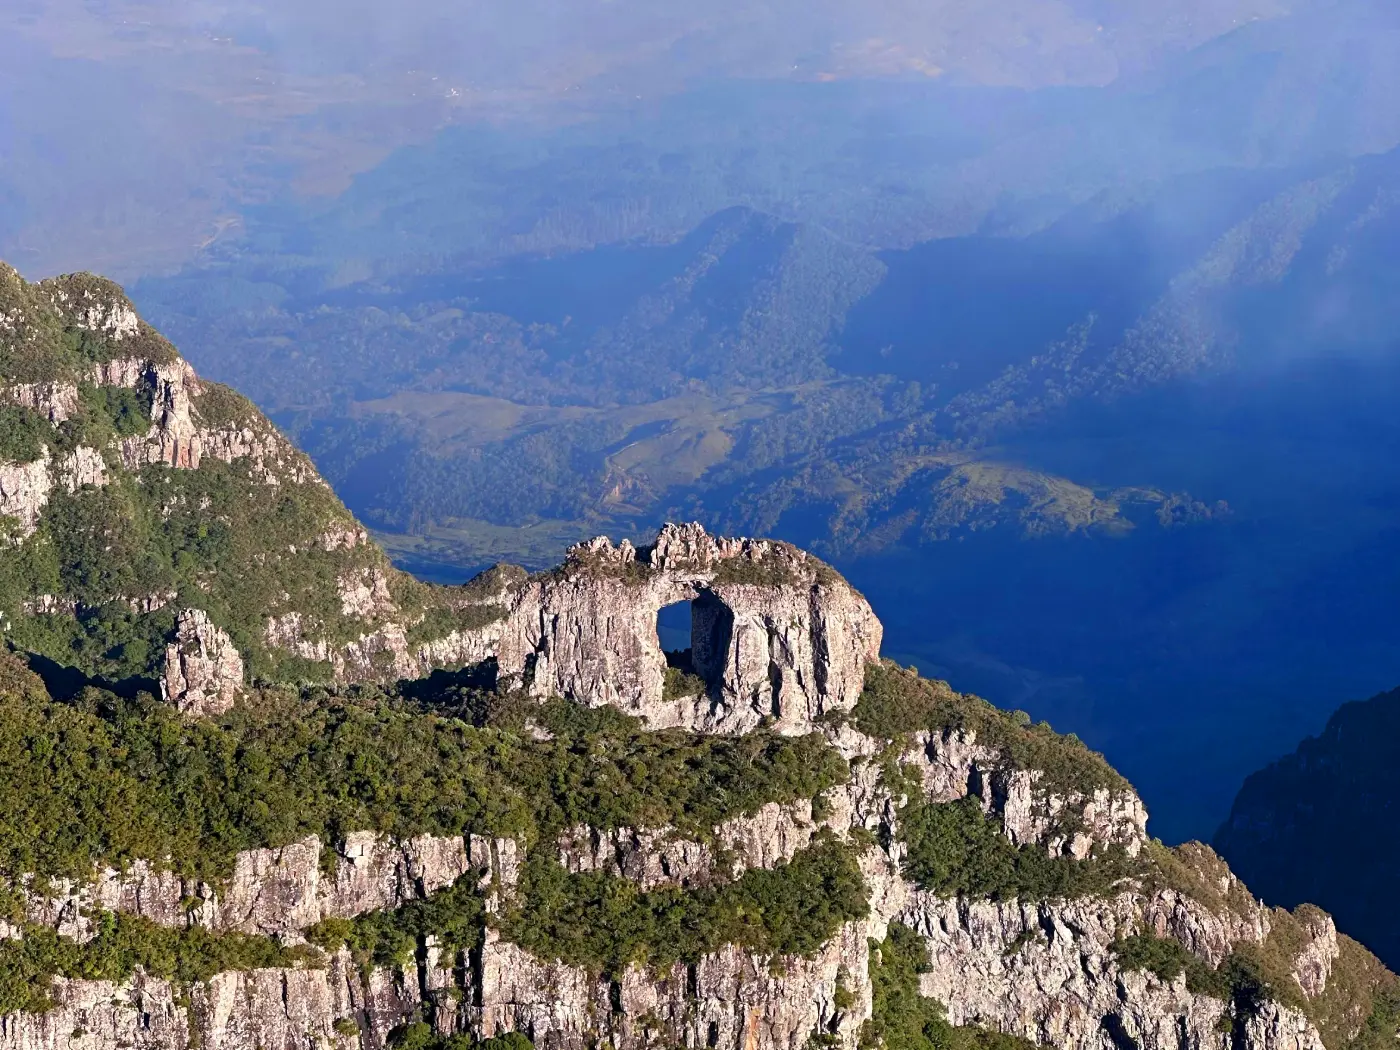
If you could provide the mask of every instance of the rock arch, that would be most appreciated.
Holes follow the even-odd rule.
[[[574,547],[562,567],[526,582],[501,629],[497,652],[501,675],[540,696],[556,695],[593,706],[610,705],[643,718],[652,728],[678,726],[707,731],[744,732],[770,719],[780,732],[805,733],[824,712],[853,707],[862,688],[865,662],[878,658],[882,629],[866,601],[829,566],[785,543],[712,538],[698,525],[666,525],[653,545],[638,550],[626,541],[617,546],[602,538]],[[666,661],[655,628],[661,608],[682,601],[692,602],[692,662],[707,688],[693,696],[666,696]]]

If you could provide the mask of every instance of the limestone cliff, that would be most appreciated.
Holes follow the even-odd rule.
[[[476,946],[447,953],[425,938],[410,966],[367,966],[340,949],[316,967],[221,974],[186,996],[166,982],[137,977],[126,983],[58,981],[49,1012],[0,1019],[0,1048],[281,1048],[382,1046],[402,1026],[424,1017],[440,1032],[488,1037],[503,1031],[524,1031],[537,1045],[579,1049],[608,1043],[622,1050],[666,1044],[754,1050],[804,1050],[816,1035],[827,1045],[855,1050],[874,1007],[869,945],[884,940],[893,921],[918,931],[930,952],[921,992],[944,1003],[955,1024],[978,1024],[1047,1046],[1111,1050],[1130,1045],[1144,1049],[1323,1050],[1323,1039],[1303,1009],[1271,999],[1246,1012],[1227,998],[1192,990],[1185,975],[1167,978],[1123,966],[1117,947],[1135,932],[1173,939],[1206,966],[1219,967],[1242,946],[1267,944],[1280,918],[1252,898],[1204,846],[1178,854],[1178,885],[1162,885],[1145,869],[1101,896],[1032,901],[949,898],[920,888],[904,873],[899,823],[909,779],[889,780],[872,760],[879,743],[845,726],[831,735],[852,761],[851,778],[811,803],[766,806],[725,823],[701,841],[661,828],[612,831],[574,828],[552,846],[569,871],[608,870],[649,887],[721,884],[745,869],[775,869],[809,846],[824,829],[858,845],[870,906],[866,919],[845,924],[814,954],[771,961],[737,947],[660,969],[634,965],[613,976],[529,954],[488,925]],[[405,841],[366,831],[345,837],[327,869],[317,838],[241,855],[225,885],[192,884],[146,865],[100,872],[89,884],[26,891],[28,918],[82,941],[98,908],[132,911],[159,923],[275,935],[295,942],[324,919],[368,914],[430,897],[465,878],[494,895],[512,895],[526,846],[513,840],[427,836]],[[1023,794],[1032,811],[1117,812],[1123,822],[1083,823],[1089,847],[1069,850],[1055,829],[1028,825],[987,775],[962,782],[1001,822],[1004,834],[1048,851],[1076,855],[1130,843],[1134,853],[1147,848],[1141,804],[1131,792],[1070,802],[1027,783]],[[1334,926],[1310,915],[1289,955],[1294,1004],[1322,999],[1341,951]],[[909,769],[941,799],[958,791],[939,777],[974,761],[1000,765],[991,749],[962,738],[960,759],[924,740],[904,754]]]
[[[1204,846],[1169,850],[1149,837],[1145,807],[1129,785],[1084,745],[880,660],[881,625],[865,599],[820,560],[781,542],[711,537],[698,525],[666,525],[649,546],[590,540],[545,574],[500,566],[460,588],[431,588],[396,571],[297,451],[245,400],[197,377],[110,283],[80,274],[30,285],[0,266],[0,609],[8,648],[37,668],[64,666],[88,688],[57,696],[16,655],[0,654],[0,1050],[292,1050],[413,1045],[458,1050],[508,1031],[558,1050],[868,1050],[912,1013],[936,1050],[949,1023],[1064,1050],[1340,1050],[1397,1034],[1396,979],[1315,909],[1268,909]],[[690,648],[663,653],[657,611],[678,601],[692,604]],[[911,1004],[891,1005],[896,947],[917,941]]]

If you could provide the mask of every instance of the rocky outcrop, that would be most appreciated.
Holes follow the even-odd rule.
[[[9,399],[12,404],[41,413],[51,424],[57,425],[76,415],[79,409],[79,392],[76,384],[64,382],[14,384],[9,390]]]
[[[1114,789],[1103,787],[1086,794],[1082,791],[1055,792],[1045,789],[1043,771],[1010,767],[996,750],[977,742],[975,735],[963,729],[948,729],[941,732],[916,734],[913,747],[900,759],[903,765],[918,772],[925,797],[944,803],[975,794],[985,810],[998,816],[1014,845],[1042,844],[1053,854],[1085,859],[1101,846],[1118,845],[1135,857],[1148,840],[1146,810],[1137,794],[1125,785]]]
[[[244,686],[244,668],[241,656],[227,633],[213,624],[205,611],[197,609],[185,609],[178,617],[175,640],[167,646],[161,688],[162,698],[188,717],[213,717],[223,713],[233,706]]]
[[[810,732],[824,713],[853,708],[862,690],[866,663],[878,657],[882,628],[866,601],[833,570],[796,548],[772,541],[713,538],[695,525],[665,525],[653,546],[641,549],[600,538],[573,548],[560,568],[531,578],[497,570],[493,587],[460,602],[476,608],[479,626],[458,628],[439,638],[412,646],[382,569],[354,569],[337,581],[342,613],[378,624],[352,641],[334,645],[317,636],[317,627],[296,611],[269,617],[263,635],[268,645],[329,666],[340,681],[423,677],[435,669],[494,661],[504,687],[522,687],[540,698],[558,696],[591,706],[611,705],[642,718],[650,728],[684,727],[706,732],[743,732],[768,722],[784,733]],[[658,611],[681,601],[692,604],[691,664],[701,686],[674,696],[667,693],[667,661],[657,634]],[[339,545],[355,538],[338,532],[322,542]]]
[[[50,468],[52,461],[46,448],[41,458],[27,463],[12,463],[0,462],[0,517],[14,518],[18,525],[18,538],[23,539],[33,534],[37,528],[43,508],[47,505],[54,483]]]
[[[192,368],[180,358],[165,364],[137,358],[119,358],[95,365],[90,378],[96,385],[146,390],[151,396],[151,426],[147,433],[124,438],[120,445],[120,456],[126,469],[134,471],[148,465],[161,464],[183,469],[198,469],[203,453],[203,445],[193,409],[192,396],[200,391],[200,384]]]
[[[1220,1046],[1231,1025],[1226,1001],[1188,991],[1184,975],[1168,982],[1145,972],[1122,972],[1110,947],[1118,936],[1145,929],[1164,935],[1219,926],[1218,917],[1180,895],[1169,892],[1146,898],[1128,892],[1112,898],[1036,904],[942,899],[915,892],[897,917],[923,935],[930,947],[931,967],[921,980],[921,992],[946,1004],[954,1024],[977,1023],[1027,1038],[1042,1045],[1074,1050],[1132,1045],[1148,1050]],[[1262,1050],[1323,1050],[1317,1030],[1300,1014],[1271,1003],[1248,1021],[1247,1045]]]
[[[1333,966],[1341,955],[1336,926],[1332,917],[1315,907],[1306,905],[1297,909],[1294,916],[1301,926],[1305,940],[1294,960],[1293,969],[1294,977],[1305,996],[1315,998],[1324,992],[1331,977]]]
[[[664,527],[653,546],[639,550],[601,538],[574,548],[561,568],[528,581],[514,596],[494,652],[501,675],[542,696],[558,695],[592,706],[610,705],[639,716],[652,728],[680,726],[711,732],[743,732],[768,721],[784,732],[808,732],[823,713],[853,707],[862,688],[866,662],[878,657],[882,629],[866,601],[837,574],[802,551],[771,541],[711,538],[698,524]],[[705,688],[687,696],[667,697],[665,686],[667,663],[657,636],[656,619],[662,607],[692,602],[692,666]]]
[[[659,1045],[749,1050],[804,1050],[815,1033],[827,1034],[833,1046],[854,1050],[860,1027],[870,1011],[866,923],[847,924],[813,957],[784,960],[780,966],[733,946],[689,964],[680,964],[655,973],[631,966],[612,983],[565,964],[536,960],[513,945],[489,936],[470,972],[458,1016],[443,1018],[445,1028],[460,1028],[487,1036],[510,1030],[531,1033],[539,1045],[577,1050],[607,1042],[621,1050]]]
[[[519,879],[521,859],[518,843],[510,839],[425,835],[402,841],[368,831],[351,833],[336,850],[329,872],[323,866],[323,844],[315,835],[276,849],[249,850],[238,853],[232,875],[217,886],[137,861],[123,871],[106,868],[85,884],[53,879],[37,888],[32,878],[15,887],[23,900],[26,922],[47,927],[82,943],[93,935],[93,913],[102,910],[130,913],[171,928],[198,926],[217,931],[269,935],[296,940],[303,931],[326,918],[344,918],[394,908],[447,888],[471,871],[482,872],[483,884],[507,895]]]
[[[814,837],[826,823],[814,820],[811,800],[786,804],[768,803],[755,813],[731,819],[715,828],[711,837],[703,841],[681,836],[669,827],[646,829],[620,828],[603,830],[582,826],[568,830],[559,841],[559,860],[569,872],[601,871],[623,876],[649,890],[665,886],[693,887],[732,880],[750,868],[770,869],[811,845]]]
[[[78,446],[64,458],[60,465],[59,474],[66,491],[72,494],[85,487],[100,487],[108,483],[107,463],[100,451],[86,446]]]

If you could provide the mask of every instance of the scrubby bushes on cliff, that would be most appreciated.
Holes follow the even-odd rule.
[[[1000,753],[1002,759],[1010,768],[1040,770],[1042,788],[1054,793],[1091,793],[1099,788],[1127,789],[1127,783],[1099,753],[1089,750],[1076,736],[1057,734],[1047,723],[1034,724],[1022,713],[1008,713],[975,696],[956,692],[943,682],[926,679],[887,660],[867,664],[864,690],[852,715],[855,726],[869,736],[892,741],[918,732],[960,730],[975,735],[977,743]]]
[[[22,925],[22,939],[0,939],[0,1015],[21,1011],[42,1011],[49,1006],[48,990],[52,976],[121,982],[139,968],[149,975],[186,984],[206,980],[219,972],[267,967],[285,967],[300,964],[319,964],[322,957],[314,948],[285,948],[272,938],[233,933],[213,933],[201,928],[179,930],[162,927],[130,915],[102,911],[95,918],[95,937],[83,944],[56,934],[51,928]]]
[[[568,874],[556,860],[540,850],[529,857],[520,887],[521,904],[505,916],[503,934],[539,958],[553,958],[597,972],[616,973],[635,962],[664,967],[678,961],[691,961],[731,943],[765,955],[811,955],[830,939],[844,922],[865,918],[868,910],[867,893],[852,847],[827,838],[769,870],[751,869],[730,884],[691,890],[671,888],[643,891],[634,881],[602,873]]]
[[[723,820],[770,803],[810,798],[844,777],[845,764],[820,738],[708,737],[679,732],[643,733],[631,719],[576,713],[577,727],[555,719],[555,738],[537,741],[525,733],[467,723],[369,689],[348,693],[263,691],[218,723],[188,722],[150,697],[126,700],[91,689],[71,703],[54,702],[12,656],[0,656],[0,873],[89,876],[95,864],[147,859],[190,875],[216,880],[230,872],[237,851],[285,844],[313,833],[330,842],[353,830],[376,829],[402,836],[426,833],[508,835],[531,841],[574,825],[651,827],[670,824],[702,836]]]
[[[750,869],[731,882],[695,889],[667,888],[644,891],[635,881],[601,872],[570,874],[544,844],[528,855],[519,886],[505,895],[508,905],[494,921],[503,936],[541,959],[554,959],[598,973],[614,975],[634,963],[664,968],[678,961],[694,961],[731,943],[765,955],[812,955],[831,939],[843,923],[864,918],[868,910],[867,893],[853,847],[828,837],[771,869]],[[486,919],[476,873],[469,873],[448,891],[398,908],[345,920],[327,919],[307,932],[312,943],[331,951],[347,944],[361,965],[410,965],[428,935],[450,954],[479,944]]]
[[[451,887],[424,900],[413,900],[395,910],[374,912],[351,919],[336,918],[324,920],[307,931],[307,938],[313,944],[331,952],[346,945],[360,966],[402,966],[412,961],[422,940],[428,936],[436,937],[437,944],[449,953],[467,950],[479,945],[484,923],[484,902],[478,886],[479,872],[470,872]]]
[[[962,896],[998,900],[1032,900],[1089,896],[1110,893],[1118,881],[1138,868],[1121,849],[1111,849],[1101,856],[1083,861],[1068,857],[1051,857],[1042,845],[1014,846],[1007,838],[1000,822],[984,813],[977,798],[970,796],[950,803],[932,803],[915,796],[900,813],[900,827],[908,849],[905,871],[921,887],[946,896]]]

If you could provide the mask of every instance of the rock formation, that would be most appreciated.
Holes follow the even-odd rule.
[[[162,697],[188,717],[218,716],[233,706],[244,685],[243,661],[227,633],[214,625],[203,610],[187,609],[178,618],[175,638],[166,649],[164,674],[161,684]]]
[[[30,285],[0,265],[0,407],[23,425],[0,469],[1,571],[4,628],[46,616],[27,636],[41,656],[89,660],[85,674],[159,677],[163,699],[195,724],[179,727],[140,698],[58,703],[11,657],[0,653],[0,690],[18,729],[2,758],[28,774],[1,845],[17,870],[0,871],[0,1002],[0,1050],[383,1050],[408,1023],[475,1040],[518,1031],[546,1050],[859,1050],[878,1005],[871,947],[906,929],[928,952],[921,993],[942,1003],[948,1018],[1065,1050],[1324,1050],[1319,1025],[1350,1039],[1367,1021],[1371,993],[1391,978],[1315,909],[1288,915],[1262,906],[1204,846],[1169,851],[1148,837],[1142,801],[1097,755],[943,687],[890,694],[918,717],[878,711],[881,675],[903,688],[917,677],[879,661],[882,628],[865,599],[826,564],[782,542],[711,537],[697,524],[665,526],[649,547],[592,539],[546,574],[500,567],[459,588],[432,588],[397,572],[302,457],[247,401],[199,379],[110,283],[81,274]],[[830,901],[785,880],[819,849],[840,857],[842,911],[829,910],[808,943],[763,954],[721,922],[725,940],[651,964],[583,965],[598,956],[539,946],[519,920],[540,884],[602,886],[624,904],[645,893],[661,911],[758,883],[770,895],[723,915],[758,924],[778,893]],[[51,724],[111,730],[106,706],[153,732],[134,753],[169,779],[140,800],[113,744],[111,782],[145,810],[120,824],[123,844],[110,846],[98,813],[91,837],[41,825],[22,804],[53,779]],[[179,762],[160,767],[167,739],[215,741],[200,759],[249,743],[240,726],[286,734],[287,721],[256,721],[279,703],[294,714],[380,713],[341,752],[330,720],[323,737],[339,809],[306,782],[305,753],[256,752],[277,787],[226,810],[190,799]],[[1098,877],[1055,895],[1028,881],[980,896],[917,870],[919,815],[967,817],[996,862]],[[202,980],[172,983],[139,967],[91,972],[44,954],[58,936],[74,951],[108,950],[114,914],[140,917],[159,942],[201,943],[216,961]],[[1121,946],[1131,938],[1159,939],[1214,978],[1243,950],[1269,951],[1275,983],[1246,1004],[1189,974],[1125,962]],[[420,700],[395,681],[468,666],[495,673],[496,695],[520,722],[482,720],[456,692]],[[462,895],[470,905],[444,927],[416,928],[404,954],[369,955],[335,930],[398,926]],[[782,768],[759,798],[736,785],[757,762],[747,745],[825,758],[834,772],[817,781]],[[642,731],[545,730],[560,701],[637,716]],[[675,602],[691,603],[690,648],[664,654],[656,616]],[[684,748],[636,810],[612,805],[667,747]],[[24,561],[61,527],[84,530],[71,567]],[[279,965],[235,969],[208,945],[245,943],[275,951]],[[727,798],[709,827],[654,796]],[[456,747],[490,772],[438,776],[434,761]],[[129,832],[189,803],[191,818],[145,837]],[[30,947],[49,1000],[20,997]],[[377,773],[379,730],[411,726]],[[935,857],[974,852],[956,833],[933,839]],[[388,689],[297,690],[300,682],[381,683]],[[581,786],[596,759],[617,778]],[[567,781],[539,814],[533,794]],[[130,973],[124,981],[83,979],[93,972]],[[240,716],[211,723],[245,695]],[[67,440],[76,419],[88,444]]]
[[[665,526],[652,546],[637,550],[625,541],[617,547],[603,537],[573,548],[561,568],[528,581],[514,597],[494,651],[502,678],[520,682],[537,696],[557,695],[592,706],[610,705],[643,718],[653,728],[681,726],[709,731],[743,732],[769,720],[782,731],[804,732],[825,712],[851,709],[860,693],[866,662],[877,657],[883,630],[866,601],[835,572],[805,553],[776,542],[710,537],[699,524]],[[657,615],[662,608],[685,600],[692,603],[691,664],[706,688],[691,695],[666,697],[666,659],[657,637]]]

